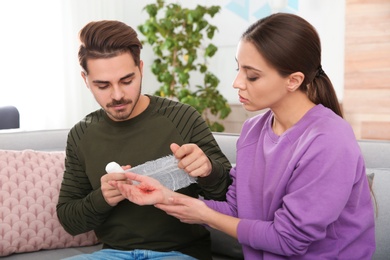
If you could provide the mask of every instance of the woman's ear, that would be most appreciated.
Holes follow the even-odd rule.
[[[301,72],[297,72],[290,74],[288,78],[288,85],[287,87],[288,91],[293,92],[298,89],[304,80],[305,77],[303,73]]]

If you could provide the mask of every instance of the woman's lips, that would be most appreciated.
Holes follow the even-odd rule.
[[[239,95],[239,99],[240,103],[247,103],[248,101],[248,99],[244,98],[243,97]]]

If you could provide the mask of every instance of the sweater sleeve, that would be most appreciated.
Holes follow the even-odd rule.
[[[112,208],[104,199],[100,189],[93,190],[75,150],[76,150],[75,140],[76,130],[72,129],[68,136],[65,164],[65,170],[60,190],[59,199],[57,206],[57,215],[60,222],[66,231],[74,236],[92,230],[101,224],[109,214]]]
[[[212,170],[209,176],[202,178],[198,178],[198,194],[208,199],[221,200],[225,200],[227,189],[231,182],[229,172],[231,165],[227,158],[222,152],[215,139],[209,127],[198,111],[192,106],[166,99],[151,96],[152,102],[156,102],[156,111],[170,121],[174,127],[176,132],[180,135],[182,143],[192,143],[197,145],[204,152],[211,162]]]
[[[212,133],[204,120],[199,115],[195,122],[190,142],[198,145],[208,157],[210,161],[212,166],[212,170],[209,176],[201,178],[198,178],[198,183],[201,188],[201,194],[204,198],[208,199],[221,200],[225,200],[228,187],[231,183],[229,173],[231,165],[227,158],[223,153],[218,145]]]

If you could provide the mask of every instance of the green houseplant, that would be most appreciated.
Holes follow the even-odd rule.
[[[156,0],[157,3],[146,5],[144,9],[147,13],[149,17],[144,23],[138,26],[138,30],[144,35],[146,40],[142,42],[150,44],[156,57],[151,67],[151,71],[162,84],[155,94],[161,96],[179,100],[194,107],[199,111],[210,127],[212,131],[223,132],[225,127],[217,121],[227,117],[230,113],[231,109],[227,101],[217,89],[220,80],[212,73],[208,69],[208,58],[211,58],[216,53],[218,48],[210,42],[218,28],[210,23],[206,20],[206,16],[212,17],[220,11],[220,6],[214,6],[206,7],[198,5],[194,9],[184,8],[179,4],[175,3],[167,4],[162,0]],[[194,74],[203,79],[201,83],[194,86],[190,86],[190,77],[195,75]]]

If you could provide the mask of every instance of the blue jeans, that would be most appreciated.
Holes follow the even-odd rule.
[[[147,260],[151,259],[156,260],[197,260],[192,257],[176,251],[166,252],[162,252],[147,250],[138,250],[126,251],[110,249],[103,249],[90,254],[84,254],[78,255],[71,257],[63,259],[66,260],[108,260],[106,259],[115,260]]]

